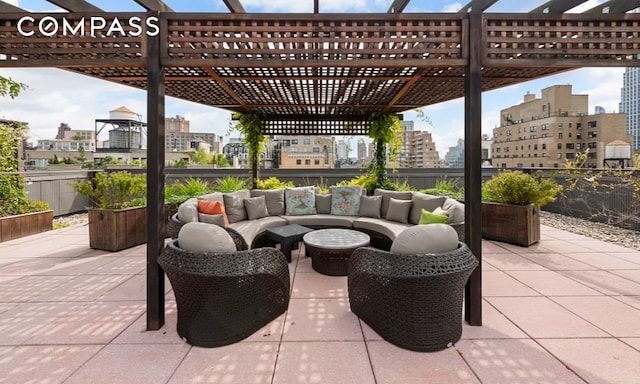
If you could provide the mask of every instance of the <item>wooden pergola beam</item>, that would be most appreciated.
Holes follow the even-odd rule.
[[[588,14],[600,14],[604,13],[611,14],[622,14],[632,10],[640,7],[640,0],[611,0],[606,2],[588,10],[583,13]]]
[[[477,12],[483,12],[497,2],[499,0],[472,0],[472,1],[462,8],[459,12],[462,13],[468,13],[472,11]]]
[[[27,11],[23,9],[10,4],[3,1],[0,1],[0,13],[14,13],[25,12]]]
[[[137,3],[149,11],[166,12],[174,12],[172,8],[171,8],[167,5],[161,0],[133,0]]]
[[[241,0],[223,0],[223,3],[226,5],[230,12],[235,13],[246,13],[246,12],[240,1]]]
[[[529,12],[533,14],[539,13],[558,14],[563,13],[581,4],[586,2],[588,0],[550,0],[538,7]]]
[[[84,0],[48,0],[48,2],[58,6],[70,12],[103,12],[102,9]]]
[[[247,112],[251,110],[251,107],[230,87],[228,85],[212,68],[208,67],[204,67],[203,69],[235,100],[243,107]]]
[[[409,4],[410,0],[394,0],[387,12],[388,13],[397,14],[403,12],[407,5]]]

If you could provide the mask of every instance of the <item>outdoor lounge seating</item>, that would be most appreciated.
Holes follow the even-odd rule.
[[[290,296],[290,286],[289,271],[285,257],[279,250],[272,248],[218,252],[199,252],[182,249],[178,240],[172,240],[157,260],[169,278],[174,291],[178,310],[177,333],[189,344],[202,347],[214,347],[226,345],[239,341],[249,336],[286,311]]]
[[[479,262],[464,243],[459,243],[456,249],[442,253],[404,254],[367,247],[357,249],[350,258],[348,281],[348,291],[351,310],[382,337],[389,342],[406,349],[417,351],[436,351],[449,347],[460,339],[462,332],[462,305],[465,284],[474,269],[478,266]]]
[[[459,241],[464,241],[464,204],[449,198],[427,195],[419,192],[376,190],[374,196],[364,196],[360,187],[332,187],[332,194],[320,195],[318,188],[308,187],[267,190],[243,190],[230,193],[214,193],[190,199],[180,205],[178,212],[172,216],[167,226],[167,231],[171,238],[177,238],[180,228],[186,223],[213,219],[216,215],[203,215],[198,209],[198,200],[220,202],[226,212],[229,224],[228,231],[243,238],[249,249],[272,245],[266,235],[266,230],[290,224],[296,224],[315,229],[334,228],[354,229],[367,234],[371,237],[371,246],[381,249],[389,250],[393,241],[403,230],[418,224],[422,209],[433,210],[439,207],[449,214],[449,224],[457,231]],[[254,203],[264,195],[264,206],[260,211],[248,202]],[[350,189],[352,194],[345,203],[344,192]],[[298,193],[306,193],[307,200],[294,195]],[[393,216],[387,214],[393,211]],[[289,198],[289,191],[293,197]]]

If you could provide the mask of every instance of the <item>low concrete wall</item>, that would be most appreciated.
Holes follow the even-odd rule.
[[[66,215],[83,211],[92,204],[89,198],[79,194],[72,188],[71,183],[77,180],[88,180],[95,171],[81,170],[72,170],[70,171],[26,171],[25,178],[27,182],[26,190],[30,200],[43,201],[48,203],[56,216]]]

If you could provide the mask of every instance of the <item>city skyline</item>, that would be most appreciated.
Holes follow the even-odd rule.
[[[146,120],[146,92],[125,86],[56,69],[2,68],[0,74],[26,84],[30,87],[14,100],[7,98],[0,99],[0,118],[29,122],[31,141],[54,137],[59,123],[67,123],[74,129],[93,129],[95,119],[106,118],[111,110],[123,105],[141,115],[141,119]],[[557,84],[573,84],[575,94],[589,94],[590,100],[589,113],[593,113],[595,106],[602,106],[609,112],[617,112],[624,68],[584,68],[484,93],[482,104],[482,132],[489,135],[500,121],[500,109],[521,101],[526,92],[535,93],[541,89]],[[422,108],[432,125],[420,120],[414,110],[404,113],[404,120],[415,120],[415,129],[430,132],[437,147],[442,154],[464,137],[464,98]],[[165,116],[182,115],[192,123],[192,131],[214,133],[227,139],[231,112],[224,110],[167,97]],[[311,12],[314,1],[291,1],[269,2],[262,0],[242,0],[247,12]],[[348,4],[334,0],[322,0],[320,12],[386,12],[391,0],[364,1],[360,0]],[[463,6],[462,2],[450,1],[410,2],[405,12],[455,12]],[[194,1],[187,4],[166,0],[167,4],[177,11],[195,11],[228,12],[222,1]],[[91,3],[107,11],[141,11],[140,7],[133,1],[121,1],[91,0]],[[487,12],[523,12],[543,3],[543,0],[538,0],[520,4],[497,4]],[[52,4],[39,0],[13,0],[8,2],[32,11],[56,11]],[[604,2],[600,0],[590,0],[581,9],[588,8]],[[352,144],[355,149],[356,137]]]

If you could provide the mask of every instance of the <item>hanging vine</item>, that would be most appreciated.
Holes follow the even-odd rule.
[[[388,177],[386,172],[387,164],[387,147],[388,149],[388,157],[394,172],[396,163],[402,144],[402,128],[399,117],[395,114],[380,112],[373,112],[369,118],[370,125],[369,136],[373,141],[375,149],[375,155],[367,167],[367,173],[373,175],[376,181],[376,187],[395,189]]]
[[[263,153],[263,144],[266,143],[267,138],[265,134],[268,126],[268,123],[264,114],[259,112],[251,112],[247,113],[236,113],[232,116],[236,123],[232,128],[240,132],[247,144],[251,161],[253,187],[256,188],[258,178],[259,160],[260,153]]]

